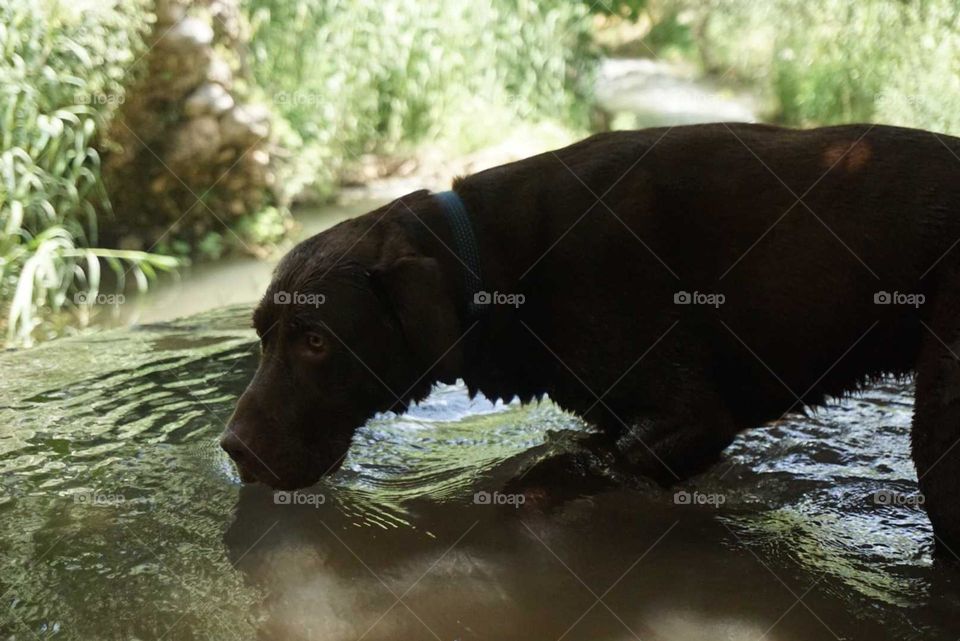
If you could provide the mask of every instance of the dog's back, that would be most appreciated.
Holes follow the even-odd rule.
[[[566,148],[476,174],[461,181],[462,190],[504,195],[499,204],[479,211],[477,224],[498,234],[517,234],[518,217],[535,218],[524,225],[535,230],[511,254],[518,286],[528,293],[529,308],[520,312],[530,325],[555,336],[558,356],[575,334],[590,343],[596,358],[581,364],[581,373],[602,388],[620,374],[608,363],[629,358],[635,351],[627,343],[649,347],[675,318],[685,327],[673,340],[692,342],[723,393],[746,424],[778,417],[799,398],[814,405],[826,395],[851,390],[867,376],[911,371],[916,359],[923,320],[942,268],[953,261],[947,253],[960,231],[959,140],[922,131],[884,126],[852,125],[802,131],[762,125],[718,124],[600,134]],[[674,300],[685,292],[691,301]]]

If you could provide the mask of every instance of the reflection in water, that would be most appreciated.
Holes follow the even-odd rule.
[[[215,439],[256,364],[247,309],[232,308],[171,323],[62,341],[0,356],[4,382],[0,395],[0,638],[345,640],[428,639],[830,639],[955,639],[960,636],[957,569],[932,561],[929,522],[914,502],[915,474],[909,459],[910,384],[888,381],[808,417],[796,416],[740,436],[717,467],[680,487],[612,490],[559,503],[531,499],[521,506],[474,503],[477,491],[495,491],[537,452],[565,442],[548,434],[582,432],[587,428],[549,403],[526,407],[468,399],[460,386],[441,386],[423,405],[404,417],[381,416],[360,430],[343,470],[304,494],[277,495],[261,487],[241,487]],[[573,495],[578,489],[560,479],[550,492]]]

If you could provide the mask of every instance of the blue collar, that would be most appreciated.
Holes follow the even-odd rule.
[[[485,310],[488,297],[482,284],[478,246],[470,218],[462,199],[455,191],[446,191],[435,194],[454,236],[455,254],[465,267],[464,274],[465,291],[467,295],[467,307],[469,320],[474,320]]]

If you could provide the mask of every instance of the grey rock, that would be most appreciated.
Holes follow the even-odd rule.
[[[234,107],[234,99],[221,85],[213,83],[206,83],[199,86],[187,99],[184,106],[184,112],[188,117],[193,118],[205,115],[219,116]]]
[[[222,116],[220,121],[223,143],[244,146],[250,146],[269,136],[270,130],[270,111],[263,105],[250,104],[252,105],[241,105],[227,112]]]
[[[186,17],[178,22],[165,33],[161,40],[161,44],[166,48],[178,50],[195,50],[210,46],[213,42],[214,34],[213,29],[205,21],[192,17]]]
[[[232,86],[233,78],[233,73],[229,63],[219,56],[214,55],[211,60],[208,68],[206,76],[209,81],[220,85],[227,89]]]

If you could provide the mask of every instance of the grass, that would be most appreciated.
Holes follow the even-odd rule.
[[[256,85],[282,116],[281,132],[289,148],[299,150],[283,182],[292,185],[309,185],[321,195],[333,192],[344,169],[362,154],[393,153],[416,145],[454,142],[462,153],[496,141],[503,130],[518,123],[549,120],[582,126],[586,124],[595,55],[590,42],[588,4],[563,0],[500,0],[412,2],[408,0],[330,0],[324,3],[292,0],[243,0],[251,22],[251,66]]]
[[[272,105],[277,116],[274,128],[282,162],[277,168],[277,181],[288,194],[307,190],[322,197],[333,194],[345,169],[362,154],[390,154],[430,143],[466,152],[491,142],[518,123],[553,122],[586,124],[594,56],[589,35],[590,5],[562,0],[439,0],[427,3],[404,0],[240,0],[241,15],[251,39],[237,50],[239,93]],[[154,253],[98,246],[98,235],[116,220],[103,184],[98,149],[106,148],[110,120],[125,100],[152,21],[151,0],[9,0],[0,4],[0,323],[7,345],[26,345],[87,323],[102,292],[121,296],[129,286],[144,290],[159,271],[176,269],[178,260]],[[222,239],[210,233],[199,244],[174,236],[164,239],[163,248],[185,256],[218,253]],[[261,216],[238,223],[238,233],[258,235],[284,233],[270,207]]]
[[[99,223],[109,218],[110,208],[100,176],[100,161],[95,146],[96,134],[109,114],[123,99],[122,81],[125,67],[133,61],[146,23],[143,8],[138,0],[125,0],[112,8],[98,9],[86,2],[65,4],[56,0],[16,1],[0,4],[0,235],[0,323],[8,345],[25,345],[56,332],[66,314],[80,322],[87,318],[103,282],[102,269],[112,271],[114,287],[123,288],[129,278],[142,289],[158,270],[174,269],[176,262],[165,256],[96,247]]]
[[[650,12],[663,22],[654,25],[645,42],[664,57],[680,52],[684,57],[698,61],[705,72],[748,82],[774,104],[768,119],[785,124],[804,126],[866,121],[921,128],[956,134],[960,133],[960,76],[955,72],[960,65],[960,5],[952,0],[917,0],[909,3],[896,0],[771,0],[763,3],[750,0],[712,0],[706,3],[689,0],[659,0],[648,3]]]

